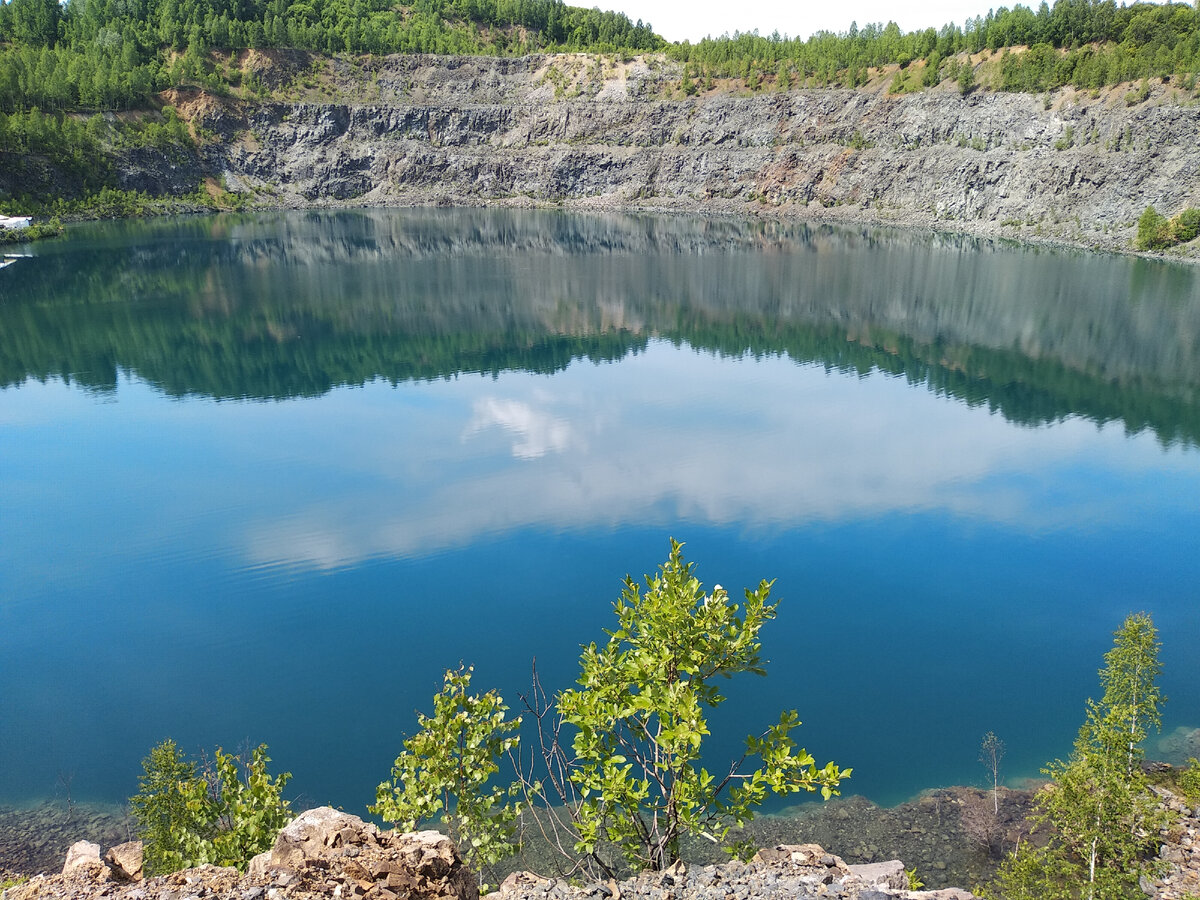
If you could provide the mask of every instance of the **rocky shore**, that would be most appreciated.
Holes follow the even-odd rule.
[[[508,872],[496,895],[503,900],[818,900],[972,900],[973,894],[947,880],[964,873],[893,856],[894,846],[919,854],[923,845],[932,844],[934,853],[954,859],[954,842],[945,836],[929,836],[917,814],[955,819],[978,859],[993,860],[991,870],[968,875],[970,886],[985,885],[995,862],[1019,835],[1030,798],[1026,791],[1005,795],[1006,814],[991,818],[991,796],[970,788],[930,793],[894,816],[907,823],[912,839],[901,846],[868,829],[844,806],[846,829],[825,823],[829,843],[766,843],[750,863],[693,859],[668,871],[582,884],[538,876],[521,868]],[[100,843],[79,840],[68,848],[59,874],[34,876],[4,891],[2,900],[281,900],[383,900],[439,898],[446,900],[478,900],[480,879],[463,864],[452,842],[438,832],[403,833],[383,830],[356,817],[327,807],[305,812],[283,830],[272,849],[253,860],[246,875],[212,865],[145,880],[140,842],[124,841],[109,846],[104,854]],[[1144,895],[1155,900],[1187,900],[1200,894],[1200,811],[1165,789],[1154,788],[1175,821],[1163,832],[1159,872],[1141,882]],[[741,836],[761,840],[796,832],[783,824],[794,817],[763,818],[764,827]],[[850,848],[844,857],[825,851],[826,846]],[[918,878],[922,889],[911,890]]]
[[[208,866],[144,880],[140,844],[134,842],[111,848],[101,860],[99,845],[82,841],[71,848],[61,874],[35,877],[4,892],[5,900],[179,900],[203,897],[224,900],[359,898],[363,900],[424,900],[479,900],[479,880],[465,867],[452,842],[438,832],[384,832],[358,818],[326,807],[305,812],[282,831],[271,850],[253,859],[245,876],[233,869]],[[630,879],[575,885],[521,871],[507,878],[496,893],[501,900],[747,900],[816,900],[822,898],[853,900],[974,900],[969,892],[954,888],[935,891],[912,891],[902,861],[854,866],[814,844],[774,847],[760,851],[751,862],[690,867],[680,862],[666,872],[646,873]]]
[[[816,843],[836,851],[848,864],[867,864],[899,858],[929,887],[984,884],[990,879],[1004,851],[1015,843],[1032,800],[1032,792],[1002,789],[999,815],[991,816],[991,794],[975,788],[958,787],[928,791],[908,802],[884,808],[858,796],[805,804],[777,814],[758,816],[743,829],[730,834],[730,841],[761,847],[789,844]],[[70,846],[81,838],[108,848],[133,839],[133,823],[117,809],[77,806],[69,810],[62,805],[49,803],[26,809],[0,808],[0,877],[59,872]],[[548,863],[531,828],[518,855],[487,875],[494,883],[517,869],[547,870]],[[697,841],[685,849],[688,861],[704,865],[728,862],[728,853],[707,841]]]

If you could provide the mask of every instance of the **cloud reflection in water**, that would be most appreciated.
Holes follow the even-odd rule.
[[[251,565],[346,566],[371,557],[420,556],[520,527],[575,532],[638,522],[672,528],[683,521],[761,529],[938,511],[1030,532],[1063,528],[1094,528],[1127,503],[1127,491],[1145,490],[1138,473],[1165,468],[1185,469],[1194,452],[1162,449],[1150,436],[1128,438],[1121,428],[1074,419],[1041,429],[1018,426],[983,408],[969,408],[889,376],[847,376],[781,359],[723,359],[659,343],[637,357],[601,367],[579,362],[552,380],[524,374],[397,387],[397,393],[422,393],[422,402],[407,406],[405,428],[386,456],[332,439],[306,445],[319,458],[299,460],[306,465],[343,465],[362,470],[362,487],[289,509],[290,497],[248,523],[245,546]],[[361,392],[339,392],[327,412],[344,422],[388,402],[392,389],[373,384]],[[1098,469],[1114,485],[1108,493],[1094,491]],[[497,429],[509,438],[505,443],[486,439]],[[312,428],[326,413],[318,402]]]

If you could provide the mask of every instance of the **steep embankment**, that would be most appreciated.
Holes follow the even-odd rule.
[[[541,203],[747,212],[926,225],[986,234],[1052,238],[1112,249],[1128,249],[1137,218],[1150,203],[1168,215],[1200,202],[1200,106],[1168,87],[1156,86],[1145,101],[1127,105],[1125,88],[1088,94],[1068,88],[1050,95],[977,92],[962,97],[949,83],[917,94],[888,95],[883,79],[869,89],[808,89],[745,95],[717,88],[684,98],[671,63],[655,58],[621,62],[595,57],[544,56],[515,59],[411,56],[325,63],[318,82],[298,68],[295,84],[315,86],[303,102],[233,103],[202,96],[173,97],[185,115],[215,138],[204,149],[203,168],[235,190],[272,205],[459,203]]]

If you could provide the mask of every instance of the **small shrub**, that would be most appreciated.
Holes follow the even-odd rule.
[[[1187,208],[1171,221],[1171,237],[1175,243],[1186,243],[1195,239],[1200,233],[1200,209],[1192,208]]]
[[[1177,784],[1178,788],[1188,802],[1194,804],[1200,804],[1200,760],[1192,756],[1189,760],[1189,765],[1180,773]]]
[[[1137,225],[1137,235],[1135,244],[1138,249],[1147,250],[1161,249],[1171,245],[1170,236],[1169,221],[1163,216],[1152,205],[1147,207],[1139,219]]]
[[[1124,99],[1127,106],[1131,106],[1136,105],[1148,99],[1150,95],[1150,87],[1147,79],[1143,79],[1138,88],[1138,89],[1131,91],[1126,94]]]
[[[856,130],[849,141],[849,145],[852,149],[861,150],[873,146],[873,143],[867,141],[860,130]]]
[[[960,92],[964,96],[971,92],[976,86],[973,68],[969,61],[960,67],[957,81]]]
[[[271,848],[278,833],[290,818],[290,805],[281,795],[291,776],[285,772],[273,779],[267,772],[266,744],[253,749],[248,760],[224,752],[218,747],[212,760],[204,760],[202,766],[183,757],[174,741],[167,740],[153,748],[145,760],[138,793],[129,802],[145,848],[147,872],[154,875],[205,864],[232,866],[244,872],[252,857]]]
[[[495,689],[482,694],[469,694],[473,668],[445,671],[443,689],[434,698],[433,716],[418,715],[420,732],[404,741],[404,750],[394,761],[391,780],[378,784],[377,801],[368,811],[409,831],[422,821],[441,820],[469,864],[483,880],[485,868],[516,852],[514,835],[519,806],[508,801],[520,791],[517,784],[507,788],[487,785],[499,770],[499,760],[516,749],[521,718],[506,720],[507,707]]]
[[[196,778],[196,764],[184,759],[174,741],[168,739],[153,748],[142,762],[143,774],[139,779],[139,793],[130,799],[131,811],[144,847],[144,864],[147,874],[153,875],[167,873],[184,867],[181,849],[181,833],[189,818],[182,789],[183,784]]]

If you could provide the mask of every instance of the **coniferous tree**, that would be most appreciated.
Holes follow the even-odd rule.
[[[1141,746],[1150,728],[1160,725],[1159,705],[1165,701],[1155,683],[1159,671],[1157,632],[1148,614],[1131,614],[1114,636],[1114,646],[1105,656],[1105,667],[1099,672],[1105,694],[1099,703],[1089,700],[1087,717],[1068,760],[1052,762],[1045,770],[1053,783],[1038,796],[1033,822],[1050,834],[1045,846],[1025,845],[1004,863],[999,873],[1000,893],[1008,900],[1125,900],[1139,895],[1139,878],[1152,868],[1159,832],[1168,818],[1149,791],[1140,763],[1144,753]]]

